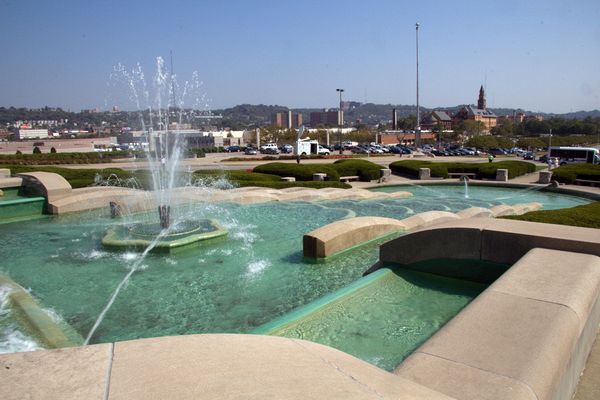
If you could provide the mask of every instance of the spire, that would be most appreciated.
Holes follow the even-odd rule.
[[[478,109],[486,109],[486,102],[484,89],[482,84],[479,92],[479,96],[477,106]]]

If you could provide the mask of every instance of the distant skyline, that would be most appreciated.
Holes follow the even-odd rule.
[[[169,63],[169,52],[173,51],[174,69],[179,81],[190,79],[195,70],[203,84],[198,103],[211,109],[225,108],[244,103],[278,105],[299,108],[337,107],[339,98],[335,88],[345,88],[344,100],[376,103],[415,104],[415,23],[419,22],[420,105],[430,108],[476,103],[479,87],[483,84],[486,89],[488,108],[520,108],[536,112],[561,113],[600,108],[600,2],[596,0],[564,1],[456,1],[452,2],[383,0],[363,1],[284,1],[232,0],[220,2],[206,1],[60,1],[0,0],[0,13],[4,21],[0,42],[3,55],[0,65],[0,106],[31,107],[60,107],[74,111],[94,108],[109,109],[116,105],[126,110],[135,109],[127,89],[109,78],[116,65],[121,64],[130,69],[139,63],[148,78],[154,75],[156,57],[161,56]]]

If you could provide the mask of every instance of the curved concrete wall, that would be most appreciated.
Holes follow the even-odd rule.
[[[507,272],[398,367],[394,373],[456,398],[465,399],[570,399],[575,391],[578,379],[595,338],[600,320],[600,258],[592,255],[544,249],[532,249]]]
[[[395,219],[380,217],[355,217],[334,222],[304,235],[303,240],[303,250],[304,256],[308,257],[323,258],[334,254],[377,237],[406,229],[406,225]]]
[[[537,247],[591,254],[600,256],[600,236],[597,229],[498,219],[471,218],[445,223],[420,230],[385,243],[380,248],[380,261],[402,264],[410,264],[437,258],[448,258],[482,260],[511,265],[517,261],[530,250]]]
[[[405,231],[426,227],[447,222],[476,217],[490,217],[500,215],[514,215],[541,208],[541,203],[529,203],[515,206],[498,206],[491,209],[486,209],[477,207],[464,210],[456,214],[444,211],[430,211],[417,214],[401,220],[379,217],[359,217],[340,220],[305,234],[303,238],[303,253],[305,257],[320,258],[328,257],[352,247],[394,232]],[[431,251],[438,252],[448,252],[447,248],[436,248]],[[470,248],[466,242],[462,244]],[[470,257],[456,257],[460,258],[472,258]],[[413,251],[419,251],[413,247]]]
[[[59,198],[69,195],[71,192],[72,188],[68,181],[58,174],[46,172],[31,172],[27,173],[21,173],[17,175],[22,178],[22,186],[33,193],[46,197],[49,203]]]

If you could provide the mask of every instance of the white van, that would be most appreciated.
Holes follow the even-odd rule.
[[[550,147],[548,156],[552,159],[558,159],[559,164],[562,165],[576,163],[584,163],[599,164],[600,162],[599,150],[595,148],[575,147]]]

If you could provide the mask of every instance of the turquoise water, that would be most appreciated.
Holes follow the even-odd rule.
[[[501,203],[539,201],[551,208],[569,207],[590,202],[585,199],[548,193],[533,192],[522,198],[517,190],[493,188],[492,192],[472,188],[470,199],[461,198],[461,188],[455,188],[455,196],[449,187],[423,189],[413,188],[416,197],[407,199],[368,201],[339,201],[316,203],[271,203],[256,205],[225,204],[220,206],[196,204],[185,210],[197,218],[212,218],[218,220],[229,232],[228,238],[201,244],[199,248],[173,255],[151,254],[143,261],[141,270],[134,273],[92,338],[93,343],[157,336],[213,332],[247,332],[271,320],[354,281],[378,258],[376,242],[354,249],[323,263],[310,263],[302,259],[302,234],[350,215],[380,215],[401,218],[423,211],[436,210],[456,211],[472,206],[489,206]],[[1,271],[28,290],[44,306],[66,321],[85,337],[116,287],[139,257],[139,253],[106,251],[100,243],[106,229],[120,220],[109,219],[107,210],[95,212],[0,225],[3,243],[0,249]],[[0,342],[4,341],[7,333],[0,333]]]
[[[19,221],[30,218],[41,218],[44,211],[45,201],[45,197],[28,197],[19,195],[19,188],[2,188],[3,194],[0,198],[0,223],[4,223],[14,221]]]
[[[383,270],[381,276],[367,285],[345,295],[307,315],[303,316],[269,332],[272,335],[308,340],[330,346],[362,359],[389,371],[393,370],[420,345],[485,289],[485,285],[397,268],[393,270]]]

